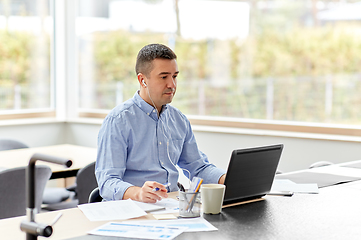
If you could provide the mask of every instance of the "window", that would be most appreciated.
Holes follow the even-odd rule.
[[[49,1],[43,0],[18,0],[16,1],[4,0],[0,2],[0,107],[1,119],[12,118],[17,114],[20,117],[32,117],[32,113],[37,112],[36,116],[52,116],[54,108],[52,83],[51,78],[51,46],[53,27],[53,19],[50,13],[50,5]]]
[[[149,43],[163,43],[173,48],[178,56],[179,73],[177,94],[172,104],[188,115],[205,116],[223,116],[233,118],[299,122],[361,125],[361,112],[358,108],[361,104],[361,16],[361,3],[356,1],[276,0],[261,1],[163,0],[114,0],[100,1],[78,0],[78,12],[76,29],[78,50],[79,88],[79,111],[81,116],[94,116],[89,113],[105,112],[133,95],[139,87],[134,71],[135,57],[140,48]]]

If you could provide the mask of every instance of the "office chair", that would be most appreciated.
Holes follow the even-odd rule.
[[[98,186],[95,175],[95,161],[86,166],[79,170],[76,177],[76,195],[78,200],[78,204],[81,204],[88,203],[89,196],[93,189],[97,187],[99,187]]]
[[[44,190],[43,203],[46,204],[52,204],[62,202],[70,198],[70,192],[63,188],[59,188],[53,187],[55,188],[47,188]],[[0,151],[9,150],[19,149],[26,148],[30,148],[26,144],[20,141],[11,139],[0,139]]]
[[[19,149],[23,148],[27,148],[29,147],[25,144],[19,141],[10,139],[0,139],[0,151],[7,150]]]
[[[59,203],[64,201],[70,198],[70,192],[68,191],[64,188],[59,188],[55,187],[53,188],[47,188],[44,190],[43,203],[46,204],[50,204]],[[0,151],[18,149],[25,148],[29,148],[29,146],[24,143],[17,140],[9,139],[0,139]]]
[[[0,219],[6,218],[26,215],[26,167],[18,167],[4,170],[0,172]],[[36,188],[35,197],[35,203],[36,207],[39,211],[41,207],[43,194],[47,181],[49,180],[52,173],[51,169],[48,166],[40,165],[35,167],[35,174],[36,178],[35,183]]]
[[[51,211],[65,209],[75,207],[80,204],[88,203],[89,196],[92,190],[98,186],[95,175],[95,161],[78,170],[75,184],[67,188],[70,191],[74,191],[75,195],[73,200],[59,203],[49,204],[43,207],[43,210]]]
[[[97,186],[94,190],[93,188],[93,192],[92,190],[89,196],[88,203],[101,202],[103,200],[101,196],[100,195],[99,189]]]

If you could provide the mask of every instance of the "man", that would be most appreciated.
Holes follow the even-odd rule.
[[[138,54],[136,65],[136,73],[141,89],[135,93],[134,97],[119,105],[112,110],[105,119],[99,132],[98,141],[98,153],[95,171],[101,195],[105,200],[133,199],[139,201],[153,203],[167,196],[167,191],[178,191],[177,184],[179,174],[176,165],[183,169],[185,175],[191,179],[195,176],[203,178],[204,183],[224,183],[225,171],[217,168],[208,162],[206,155],[199,151],[188,119],[177,109],[169,105],[172,101],[176,91],[178,70],[175,53],[169,48],[161,44],[151,44],[142,48]],[[166,188],[165,183],[171,184]]]

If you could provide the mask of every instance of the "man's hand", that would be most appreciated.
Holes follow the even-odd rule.
[[[167,198],[168,197],[167,190],[162,184],[152,181],[146,181],[142,187],[138,187],[134,186],[130,187],[126,190],[124,194],[123,199],[130,199],[142,202],[150,203],[154,203],[163,198]],[[160,189],[159,190],[155,192],[156,188]]]

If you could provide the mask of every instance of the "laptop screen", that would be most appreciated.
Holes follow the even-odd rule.
[[[283,148],[283,144],[277,144],[279,145],[274,145],[250,148],[235,150],[232,153],[227,172],[225,183],[226,187],[223,205],[259,198],[265,195],[270,191],[282,152]]]

